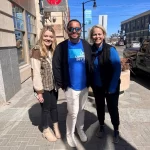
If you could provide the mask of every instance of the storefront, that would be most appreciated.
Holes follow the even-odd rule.
[[[2,5],[0,5],[0,103],[6,102],[16,94],[21,88],[21,84],[29,78],[30,78],[31,74],[30,58],[29,56],[30,50],[34,46],[36,42],[39,38],[40,32],[46,20],[45,19],[43,23],[43,19],[40,13],[39,0],[1,0]],[[68,12],[50,12],[51,19],[49,23],[53,26],[55,30],[58,43],[65,39],[66,35],[64,31],[64,25],[68,20]],[[68,1],[66,0],[66,5]]]
[[[37,17],[40,16],[40,13],[37,14],[36,11],[39,12],[38,2],[35,0],[19,0],[21,1],[15,0],[11,0],[13,16],[14,28],[15,32],[16,46],[17,50],[19,67],[20,77],[21,83],[23,82],[30,77],[31,73],[30,72],[30,63],[29,52],[35,44],[37,36]],[[42,28],[42,22],[41,24],[39,19],[38,28]]]
[[[7,101],[12,97],[19,91],[21,87],[21,83],[28,79],[31,75],[29,52],[30,49],[34,46],[37,39],[37,34],[39,34],[41,27],[42,29],[42,24],[40,18],[39,8],[38,1],[36,0],[1,0],[2,5],[0,5],[0,60],[0,103],[6,102]]]

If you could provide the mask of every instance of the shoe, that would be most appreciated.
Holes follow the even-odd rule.
[[[114,132],[113,143],[117,144],[119,141],[119,131],[118,130],[114,130]]]
[[[103,138],[105,134],[104,125],[100,125],[100,129],[99,130],[96,134],[97,137],[99,138]]]
[[[81,141],[84,142],[86,142],[88,140],[86,135],[84,131],[82,130],[84,129],[77,129],[77,132],[79,136]]]
[[[43,132],[42,136],[48,140],[50,142],[55,142],[57,139],[54,134],[52,130],[53,129],[47,128],[43,130]]]
[[[74,135],[67,135],[66,138],[69,146],[73,148],[77,146],[75,145],[77,145],[75,140]]]
[[[53,125],[56,138],[59,139],[61,138],[61,136],[59,128],[58,123],[54,123]]]

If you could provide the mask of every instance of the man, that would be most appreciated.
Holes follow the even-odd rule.
[[[53,62],[53,70],[57,88],[62,88],[65,92],[66,97],[67,101],[67,106],[68,112],[66,122],[66,136],[68,144],[72,147],[76,147],[76,142],[74,138],[75,126],[76,126],[78,134],[82,142],[86,142],[87,141],[87,137],[83,130],[84,124],[84,109],[86,102],[88,98],[88,89],[90,77],[91,51],[92,53],[91,46],[85,41],[86,40],[80,39],[81,31],[81,24],[78,20],[74,19],[68,22],[67,27],[67,31],[69,39],[66,40],[58,44],[54,53]]]

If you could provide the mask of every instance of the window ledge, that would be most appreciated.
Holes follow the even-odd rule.
[[[31,65],[30,64],[26,64],[24,65],[19,67],[20,73],[21,83],[22,83],[27,80],[27,79],[31,77]]]
[[[27,67],[31,67],[31,65],[29,64],[23,64],[25,65],[21,65],[19,68],[20,70],[26,68]]]

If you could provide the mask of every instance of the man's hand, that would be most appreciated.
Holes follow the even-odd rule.
[[[39,97],[37,97],[40,103],[43,103],[44,102],[43,95],[41,94],[36,95]]]

